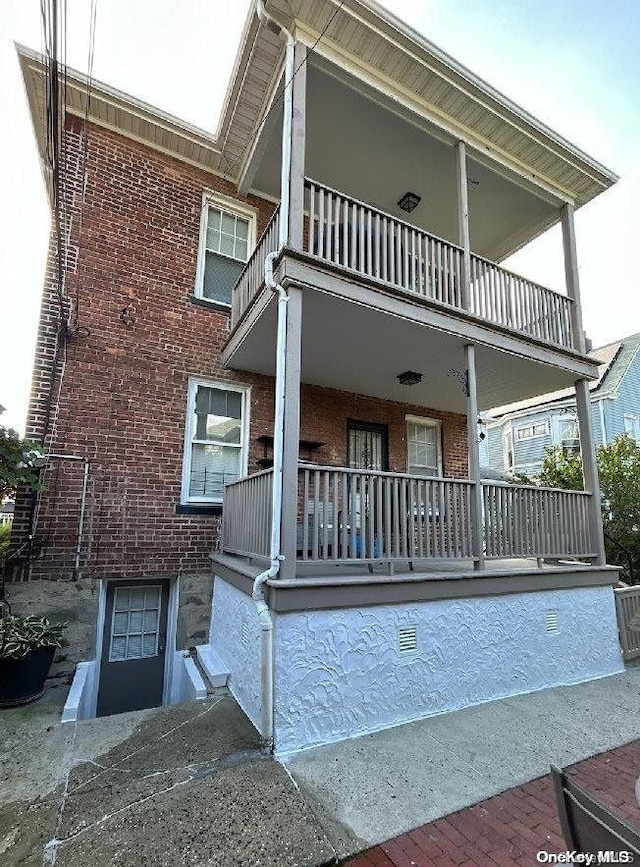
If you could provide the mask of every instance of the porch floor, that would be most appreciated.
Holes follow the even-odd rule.
[[[544,562],[539,567],[535,559],[505,559],[487,561],[484,570],[475,571],[469,560],[415,561],[413,571],[405,560],[394,563],[394,573],[389,575],[388,563],[378,562],[371,564],[371,572],[366,563],[339,565],[328,563],[298,563],[298,573],[295,578],[277,578],[269,581],[269,604],[276,611],[282,612],[302,609],[348,607],[360,605],[388,604],[493,595],[609,585],[615,585],[618,580],[618,568],[610,566],[596,566],[575,561]],[[248,593],[256,576],[267,567],[264,561],[256,562],[240,556],[216,553],[211,556],[214,573]]]
[[[355,578],[360,577],[368,581],[374,576],[403,579],[411,577],[436,580],[442,577],[451,577],[452,573],[461,576],[478,577],[507,572],[552,572],[581,569],[589,572],[594,566],[579,561],[565,560],[544,562],[539,566],[536,558],[504,558],[487,560],[483,571],[476,570],[468,559],[449,558],[429,561],[423,559],[413,561],[413,569],[409,565],[409,561],[395,562],[391,574],[387,562],[376,562],[369,564],[364,562],[345,565],[319,561],[297,561],[298,579],[335,578]],[[213,563],[237,569],[254,577],[266,568],[266,564],[241,556],[219,553],[213,553],[212,558]]]

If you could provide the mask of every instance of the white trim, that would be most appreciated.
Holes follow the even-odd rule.
[[[100,673],[102,657],[104,629],[105,625],[106,613],[107,581],[103,579],[99,579],[99,588],[98,607],[96,623],[96,633],[95,662],[96,666],[90,705],[90,714],[91,718],[95,717],[97,712],[97,703],[100,680]]]
[[[407,472],[409,472],[409,441],[407,425],[410,422],[423,425],[429,427],[435,427],[437,430],[436,444],[437,452],[438,474],[441,478],[443,475],[443,446],[442,437],[443,425],[442,420],[429,417],[420,416],[412,414],[405,414],[405,433],[407,449],[406,451],[407,467]]]
[[[247,475],[249,442],[251,395],[251,387],[245,384],[220,381],[203,376],[189,376],[187,395],[181,490],[181,505],[199,504],[222,504],[222,498],[200,497],[189,497],[189,474],[191,463],[191,449],[193,441],[193,430],[195,411],[195,401],[198,385],[206,387],[241,393],[241,413],[240,476]]]
[[[177,624],[179,607],[180,581],[180,575],[175,578],[170,579],[167,613],[167,624],[165,650],[165,669],[164,673],[162,706],[170,705],[175,674],[174,664],[176,649]]]
[[[247,262],[251,256],[256,244],[257,224],[258,214],[257,209],[235,199],[212,190],[205,190],[203,194],[200,215],[200,223],[194,293],[195,297],[213,301],[217,303],[232,307],[214,299],[207,299],[203,294],[203,288],[208,210],[209,206],[217,207],[248,220],[247,252]],[[238,262],[243,261],[232,257],[226,257]]]

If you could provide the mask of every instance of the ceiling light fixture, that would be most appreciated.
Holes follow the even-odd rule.
[[[413,385],[417,384],[421,382],[423,377],[421,373],[416,372],[414,371],[408,370],[401,373],[397,376],[398,381],[403,385]]]
[[[401,209],[409,213],[413,211],[421,201],[421,196],[408,190],[398,201],[397,203]]]

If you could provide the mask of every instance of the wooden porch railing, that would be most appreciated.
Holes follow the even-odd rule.
[[[561,347],[572,348],[571,299],[526,279],[474,254],[471,254],[469,300],[466,307],[462,289],[464,252],[462,248],[360,201],[308,178],[305,183],[309,224],[304,251],[333,264],[426,299],[461,310],[492,323]]]
[[[594,544],[590,537],[590,527],[588,515],[589,493],[530,486],[516,486],[505,483],[482,482],[486,558],[525,557],[549,558],[570,557],[595,557]]]
[[[466,479],[449,479],[345,468],[300,464],[298,471],[298,507],[296,543],[298,561],[343,563],[408,561],[451,558],[473,560],[471,502],[473,482]],[[482,481],[485,556],[489,558],[531,558],[596,557],[588,523],[588,493]],[[225,486],[221,550],[229,553],[266,559],[269,555],[273,470],[269,469]]]
[[[640,657],[640,586],[615,589],[616,610],[617,614],[620,639],[624,660],[626,661]]]
[[[255,298],[264,283],[264,262],[267,254],[278,249],[279,224],[280,209],[278,207],[257,243],[240,276],[234,288],[232,298],[231,326],[234,327]]]
[[[395,473],[302,465],[299,469],[298,484],[298,515],[297,538],[298,557],[303,561],[386,561],[425,558],[472,558],[471,539],[470,481],[413,476]]]
[[[268,558],[270,554],[271,520],[271,503],[273,479],[273,469],[268,469],[225,485],[222,524],[222,551],[243,556]]]

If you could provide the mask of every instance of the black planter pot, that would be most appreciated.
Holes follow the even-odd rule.
[[[18,659],[0,659],[0,708],[17,706],[34,701],[44,693],[44,683],[52,663],[55,652],[55,647],[42,647],[30,651],[25,657]]]

